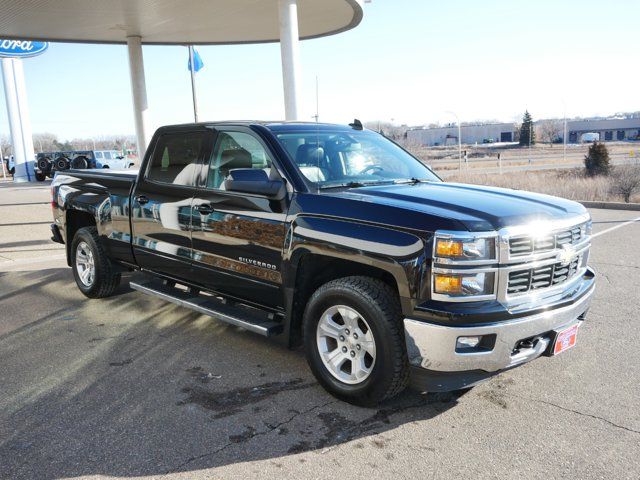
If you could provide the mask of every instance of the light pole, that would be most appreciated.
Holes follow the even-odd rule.
[[[455,112],[451,111],[448,111],[444,113],[447,113],[452,114],[456,119],[457,124],[458,128],[458,139],[459,161],[459,169],[461,172],[462,168],[462,157],[461,136],[461,128],[460,121],[458,116]]]
[[[530,129],[528,141],[528,163],[530,164],[532,163],[531,154],[531,143],[532,135],[533,123],[534,122],[530,121]]]
[[[563,163],[567,164],[566,163],[566,159],[567,139],[567,127],[566,108],[566,104],[564,100],[563,101],[563,134]]]

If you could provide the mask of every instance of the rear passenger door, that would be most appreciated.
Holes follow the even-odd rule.
[[[265,170],[272,179],[279,178],[280,174],[274,163],[272,154],[260,138],[250,128],[231,127],[218,130],[215,145],[209,158],[207,175],[195,197],[192,211],[194,279],[206,287],[234,297],[272,307],[279,307],[283,304],[281,268],[285,231],[285,219],[288,206],[288,198],[277,201],[264,196],[225,191],[224,181],[231,170],[239,168],[257,168]]]
[[[204,164],[205,155],[210,149],[213,134],[211,130],[205,128],[188,130],[169,131],[158,137],[144,173],[138,182],[132,195],[131,218],[133,241],[133,250],[137,263],[141,267],[177,278],[189,278],[192,256],[191,233],[191,210],[197,182],[206,171]]]

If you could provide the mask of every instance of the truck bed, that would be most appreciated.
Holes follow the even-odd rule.
[[[103,180],[109,178],[117,179],[118,181],[125,179],[133,183],[137,177],[138,173],[137,169],[116,170],[108,169],[100,169],[82,170],[70,169],[63,172],[59,172],[56,176],[67,176],[84,179],[94,179]]]

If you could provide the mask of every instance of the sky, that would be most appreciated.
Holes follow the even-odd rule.
[[[526,108],[537,118],[607,115],[621,111],[640,111],[640,52],[637,20],[640,16],[640,0],[591,1],[587,0],[474,0],[374,0],[364,6],[364,19],[358,27],[342,34],[301,42],[301,120],[311,120],[316,111],[315,77],[319,78],[319,121],[347,123],[355,119],[413,125],[456,122],[455,115],[463,122],[489,119],[508,121],[519,119]],[[44,55],[23,60],[33,133],[53,132],[60,140],[117,135],[132,135],[134,128],[126,46],[53,43]],[[280,49],[278,44],[197,47],[205,66],[196,75],[200,120],[284,118]],[[152,126],[193,121],[187,47],[177,46],[144,46],[143,51]],[[0,101],[0,135],[9,135],[6,107]]]

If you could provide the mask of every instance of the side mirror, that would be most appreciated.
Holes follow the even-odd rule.
[[[284,198],[286,193],[284,182],[281,180],[270,180],[266,172],[262,169],[244,168],[231,170],[224,183],[226,191],[231,191],[265,196],[275,200],[280,200]]]

